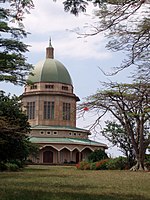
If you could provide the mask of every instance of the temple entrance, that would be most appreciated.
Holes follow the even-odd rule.
[[[53,152],[51,151],[44,151],[43,154],[43,163],[53,163]]]
[[[90,148],[86,148],[82,151],[82,155],[84,160],[88,159],[88,157],[92,152],[92,150]]]
[[[82,153],[78,152],[76,154],[76,163],[79,163],[82,159]]]
[[[70,162],[70,151],[66,148],[65,148],[61,150],[60,153],[60,162],[62,163],[66,163]]]
[[[76,155],[76,163],[79,163],[79,152],[77,152]]]

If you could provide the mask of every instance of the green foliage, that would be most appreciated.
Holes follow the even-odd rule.
[[[7,169],[6,163],[0,162],[0,173],[2,171],[6,171]]]
[[[29,141],[27,134],[28,134],[30,130],[30,126],[28,122],[27,116],[22,112],[21,105],[20,105],[18,97],[14,96],[12,97],[3,95],[5,94],[1,90],[0,97],[0,161],[1,163],[5,163],[9,162],[13,164],[15,164],[19,167],[21,167],[23,163],[32,151],[33,154],[37,151],[37,147]]]
[[[64,6],[64,9],[66,12],[71,11],[69,12],[75,15],[78,15],[79,12],[85,12],[86,10],[86,6],[89,4],[85,1],[81,0],[81,1],[72,0],[68,1],[69,0],[63,2]]]
[[[1,21],[0,22],[0,36],[1,34],[0,43],[1,50],[0,53],[0,81],[4,81],[9,82],[16,84],[23,84],[25,81],[25,77],[28,73],[32,66],[32,65],[26,62],[26,58],[24,54],[24,53],[28,51],[28,45],[24,44],[21,40],[23,38],[27,36],[27,32],[25,31],[22,23],[21,22],[25,13],[26,12],[33,7],[33,4],[31,0],[26,1],[22,0],[15,0],[17,1],[9,0],[11,1],[5,0],[7,1],[1,1],[0,16]],[[18,26],[14,23],[14,26],[12,26],[13,22],[14,22],[18,22]]]
[[[109,161],[109,159],[106,159],[102,160],[98,162],[96,162],[96,170],[106,170],[107,168],[107,164]]]
[[[96,150],[89,155],[88,157],[88,161],[90,162],[94,162],[102,160],[108,158],[107,154],[102,150],[100,149],[101,150]]]
[[[106,126],[101,133],[105,138],[115,146],[119,147],[119,148],[127,158],[129,167],[132,167],[135,160],[135,156],[133,152],[133,147],[131,137],[125,130],[122,125],[118,123],[115,121],[107,121],[105,122]],[[133,125],[134,127],[134,124]]]
[[[82,170],[124,170],[129,169],[127,158],[123,157],[120,156],[120,157],[108,159],[103,159],[97,162],[90,162],[82,161],[76,165],[76,168]]]
[[[150,170],[150,154],[146,154],[145,157],[145,165],[148,170]]]
[[[150,171],[150,161],[146,161],[145,164],[146,169],[149,171]]]
[[[121,157],[120,155],[120,157],[112,159],[109,160],[106,165],[107,167],[107,169],[112,170],[121,170],[128,169],[128,163],[126,158],[125,157]]]
[[[150,107],[150,85],[148,81],[148,83],[142,82],[134,82],[130,84],[120,84],[110,82],[112,83],[104,83],[104,89],[97,91],[97,93],[86,98],[86,102],[81,104],[79,108],[83,110],[84,107],[88,107],[90,111],[97,113],[97,118],[95,122],[91,128],[95,128],[100,125],[101,119],[108,114],[110,117],[115,119],[121,128],[123,128],[123,133],[127,135],[123,138],[128,140],[129,144],[133,149],[132,154],[134,153],[138,166],[137,170],[144,169],[144,157],[147,149],[148,149],[150,142],[149,134],[150,130],[149,121],[150,116],[149,115],[149,110],[146,108]],[[114,131],[117,127],[112,126],[112,130],[116,134],[116,130]],[[119,134],[121,132],[119,127],[116,129],[119,130]],[[126,148],[123,141],[124,148]]]
[[[98,6],[99,4],[99,6],[103,4],[103,3],[107,1],[108,0],[84,0],[86,1],[82,0],[66,0],[62,3],[64,4],[64,9],[67,13],[69,10],[71,14],[77,15],[81,12],[86,12],[86,9],[89,4],[87,3],[90,2],[91,2],[95,5],[93,6]]]
[[[22,169],[24,165],[22,164],[24,163],[19,160],[12,160],[12,161],[4,163],[5,162],[0,162],[0,172],[3,171],[18,171],[21,167]]]
[[[18,171],[19,169],[18,165],[14,163],[6,163],[7,171]]]
[[[76,163],[76,168],[82,170],[89,170],[90,168],[90,163],[85,161],[83,161],[79,162],[77,165]]]
[[[92,162],[94,163],[90,163],[90,170],[96,170],[96,162]]]
[[[9,163],[14,164],[18,166],[18,168],[23,168],[25,165],[25,161],[23,159],[23,161],[16,159],[14,160],[10,160]]]
[[[37,158],[37,157],[39,154],[39,145],[32,143],[28,140],[26,140],[26,147],[28,151],[28,155],[30,155],[35,158]]]
[[[130,67],[137,66],[133,76],[136,80],[143,80],[149,83],[150,75],[150,69],[149,65],[150,55],[150,23],[149,6],[149,2],[143,0],[139,1],[135,0],[120,0],[122,1],[114,0],[66,0],[63,2],[65,11],[69,11],[75,15],[81,12],[86,12],[86,7],[92,5],[89,3],[93,3],[97,8],[94,13],[94,18],[97,19],[97,23],[95,23],[88,27],[89,30],[86,29],[81,35],[88,36],[94,36],[99,34],[103,32],[108,41],[106,45],[107,49],[113,52],[123,52],[124,57],[122,61],[119,66],[114,66],[114,70],[110,72],[103,71],[108,75],[113,75],[126,68],[132,66]]]
[[[77,164],[76,163],[76,168],[82,170],[106,170],[107,168],[107,164],[109,160],[110,159],[106,159],[96,162],[91,162],[93,163],[90,162],[82,161]]]

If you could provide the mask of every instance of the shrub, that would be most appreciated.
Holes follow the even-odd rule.
[[[24,166],[24,162],[19,160],[12,160],[6,163],[2,162],[0,164],[0,171],[17,171],[20,169],[18,168],[23,168]]]
[[[6,163],[7,170],[10,171],[18,171],[19,169],[18,165],[16,164],[10,163]]]
[[[76,164],[77,169],[85,170],[89,170],[90,168],[90,163],[83,161],[79,162],[81,163]]]
[[[88,156],[88,160],[91,162],[95,162],[105,159],[109,158],[108,157],[107,155],[103,150],[99,149],[101,150],[96,150],[93,152]]]
[[[92,170],[96,170],[96,162],[92,163],[90,163],[90,169]]]
[[[145,160],[150,162],[150,154],[146,154],[145,156]]]
[[[104,159],[97,162],[92,162],[92,163],[84,161],[81,162],[76,165],[77,169],[84,170],[108,170],[106,169],[113,170],[120,170],[127,169],[128,165],[127,158],[123,157],[120,156],[120,157],[112,159]]]
[[[96,162],[96,170],[106,170],[107,168],[107,164],[109,160],[110,159],[106,159],[102,160],[98,162]]]
[[[18,166],[18,168],[23,168],[25,164],[25,162],[24,161],[16,160],[12,160],[9,162]]]
[[[70,161],[69,164],[76,164],[76,162],[74,161]]]
[[[24,165],[28,165],[33,164],[33,161],[31,159],[27,159],[24,163]]]
[[[6,171],[7,169],[7,167],[5,163],[1,162],[0,165],[0,171]]]
[[[145,163],[144,163],[147,169],[150,170],[150,155],[146,154],[145,157]]]
[[[150,162],[146,161],[145,163],[145,167],[148,168],[146,169],[150,171]]]
[[[83,161],[77,164],[76,165],[77,169],[84,170],[106,170],[107,169],[107,165],[106,165],[108,161],[108,159],[104,159],[106,160],[102,160],[98,162],[95,162],[91,163]]]
[[[127,168],[128,164],[127,159],[125,157],[121,157],[120,155],[120,157],[112,159],[109,159],[109,160],[106,165],[107,167],[107,169],[112,170],[122,170]]]

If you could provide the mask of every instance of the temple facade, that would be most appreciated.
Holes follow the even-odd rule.
[[[28,78],[28,83],[25,87],[22,96],[22,101],[23,107],[28,116],[28,119],[31,126],[30,141],[39,145],[39,154],[37,158],[31,157],[32,162],[42,164],[54,164],[73,163],[77,163],[82,160],[86,159],[90,153],[97,149],[101,149],[103,150],[108,149],[106,145],[98,142],[92,141],[88,137],[91,133],[87,130],[76,127],[76,102],[79,101],[79,97],[76,96],[73,91],[73,85],[72,80],[68,71],[64,65],[60,62],[54,58],[54,49],[52,46],[50,41],[49,47],[46,48],[46,59],[36,64],[31,74]]]

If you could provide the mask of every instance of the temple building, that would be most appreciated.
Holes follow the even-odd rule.
[[[31,126],[31,130],[30,137],[31,142],[35,143],[39,145],[39,154],[37,158],[31,157],[32,161],[36,163],[45,164],[77,163],[82,160],[86,159],[88,155],[92,152],[97,149],[101,149],[103,150],[108,149],[106,145],[101,143],[90,140],[88,137],[90,134],[89,130],[82,129],[76,127],[76,102],[79,101],[79,97],[76,96],[73,91],[73,85],[72,80],[68,71],[63,64],[54,58],[54,49],[52,46],[50,41],[49,47],[46,48],[46,59],[37,63],[31,74],[28,78],[28,82],[31,84],[27,84],[24,89],[24,93],[22,95],[22,100],[23,106],[28,116],[28,119]]]

